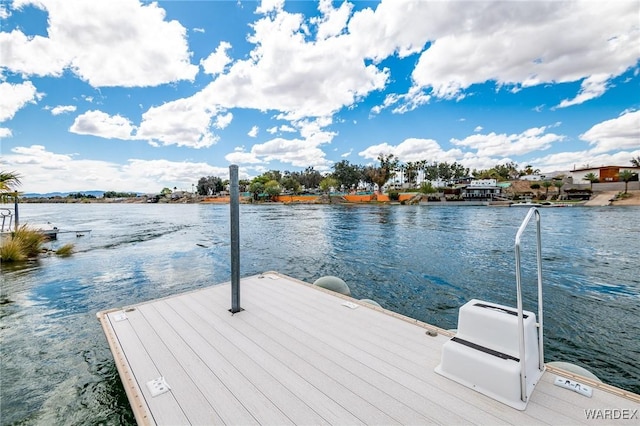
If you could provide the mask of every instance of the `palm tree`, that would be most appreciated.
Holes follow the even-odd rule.
[[[624,193],[626,194],[628,189],[628,183],[635,174],[635,173],[629,170],[625,170],[620,172],[618,176],[620,180],[624,181],[625,183],[625,189]]]
[[[15,192],[14,186],[18,186],[22,183],[20,182],[21,177],[17,172],[12,172],[0,171],[0,192]]]
[[[635,157],[630,160],[633,166],[638,167],[640,167],[640,156],[636,156],[638,157]]]
[[[553,185],[553,183],[552,182],[548,180],[543,180],[541,184],[545,189],[545,200],[548,196],[548,193],[549,187]]]
[[[597,183],[599,180],[599,178],[592,172],[590,172],[583,177],[590,182],[590,188],[592,191],[593,183]]]
[[[368,176],[367,176],[374,184],[378,185],[380,195],[382,192],[382,188],[388,180],[395,176],[396,170],[398,165],[398,161],[393,154],[383,155],[385,154],[381,154],[377,157],[381,165],[378,167],[372,167],[367,170]]]
[[[8,197],[12,195],[17,197],[18,191],[14,188],[21,185],[21,177],[18,173],[14,172],[0,171],[0,201],[5,202]]]
[[[561,191],[561,189],[564,184],[565,183],[561,180],[555,180],[553,184],[558,190],[558,199],[560,199]]]

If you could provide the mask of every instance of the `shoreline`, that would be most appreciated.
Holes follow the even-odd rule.
[[[152,203],[141,197],[129,198],[85,198],[81,199],[55,198],[24,198],[20,199],[20,204],[72,204],[85,203],[108,204],[229,204],[229,197],[190,196],[174,199],[165,199]],[[569,204],[573,206],[640,206],[640,190],[628,190],[627,197],[620,199],[615,198],[620,192],[612,191],[595,192],[590,200],[574,202],[558,201],[546,207],[554,207],[554,204]],[[325,195],[311,197],[307,200],[302,200],[300,196],[287,202],[287,196],[283,196],[284,200],[278,201],[269,201],[253,202],[249,199],[240,199],[241,204],[263,204],[267,205],[278,204],[331,204],[342,205],[346,204],[383,205],[399,205],[404,203],[397,201],[389,201],[386,195],[383,200],[357,201],[349,201],[344,199],[342,195],[334,195],[330,202]],[[418,204],[441,206],[447,205],[454,206],[475,206],[482,205],[484,203],[464,201],[446,201],[430,202],[419,200]],[[418,193],[411,193],[415,197]],[[599,198],[603,202],[596,202]]]

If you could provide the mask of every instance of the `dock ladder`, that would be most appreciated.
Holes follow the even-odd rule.
[[[460,308],[456,335],[443,345],[441,363],[434,369],[437,373],[455,381],[517,409],[524,410],[535,387],[544,372],[542,274],[540,214],[537,208],[531,208],[519,228],[515,238],[515,259],[517,298],[517,308],[513,308],[489,302],[472,299]],[[534,216],[536,221],[536,231],[538,322],[535,313],[523,310],[521,268],[521,236]]]

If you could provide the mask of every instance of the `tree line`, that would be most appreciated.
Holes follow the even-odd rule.
[[[250,180],[239,180],[240,191],[253,193],[255,199],[278,195],[284,191],[296,194],[306,191],[320,190],[327,193],[331,188],[347,192],[360,189],[380,189],[391,180],[402,188],[413,189],[430,189],[434,183],[438,186],[447,186],[460,179],[467,177],[478,179],[492,178],[499,181],[512,180],[524,175],[532,175],[541,172],[528,164],[520,170],[515,162],[500,164],[484,170],[469,169],[456,162],[430,162],[425,160],[412,162],[400,162],[394,154],[379,154],[376,165],[363,165],[353,164],[346,160],[335,163],[332,167],[333,171],[322,174],[311,166],[302,171],[288,171],[270,170]],[[216,176],[200,177],[196,188],[198,194],[204,196],[216,194],[224,190],[229,181]]]

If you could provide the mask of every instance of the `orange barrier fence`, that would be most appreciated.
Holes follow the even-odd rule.
[[[388,194],[376,194],[378,195],[370,194],[357,195],[355,194],[350,194],[346,195],[343,195],[343,197],[347,202],[356,203],[364,203],[373,201],[384,202],[389,202],[391,201]],[[418,194],[414,193],[400,193],[398,201],[407,201],[411,199]]]
[[[315,195],[280,195],[275,197],[275,202],[292,203],[310,203],[319,201],[319,197]]]
[[[227,197],[206,197],[201,201],[204,203],[229,203],[230,201],[230,197],[226,196]]]

